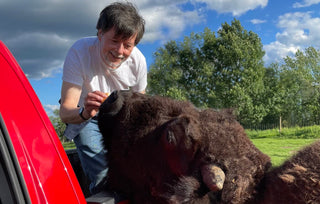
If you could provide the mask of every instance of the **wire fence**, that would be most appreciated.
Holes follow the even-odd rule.
[[[269,124],[250,125],[243,125],[243,126],[245,129],[258,130],[278,129],[280,129],[280,123],[271,123]],[[316,122],[307,122],[293,123],[289,123],[285,122],[281,124],[281,128],[285,128],[300,127],[306,127],[311,126],[320,125],[320,121]]]

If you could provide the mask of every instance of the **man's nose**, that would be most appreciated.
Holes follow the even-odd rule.
[[[124,50],[124,46],[123,43],[118,43],[117,42],[116,49],[119,55],[123,55]]]

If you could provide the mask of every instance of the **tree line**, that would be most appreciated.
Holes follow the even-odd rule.
[[[217,109],[232,108],[237,116],[240,123],[245,126],[279,123],[286,126],[297,125],[308,122],[308,124],[318,124],[320,109],[320,91],[319,87],[320,73],[320,52],[312,47],[297,51],[294,57],[287,56],[282,64],[275,62],[266,67],[263,60],[264,52],[261,40],[256,33],[244,29],[239,20],[234,19],[230,24],[224,23],[216,33],[207,28],[202,33],[192,33],[181,42],[170,41],[154,53],[154,62],[150,67],[148,74],[148,84],[147,93],[154,95],[160,95],[182,100],[188,100],[200,108],[212,108]]]

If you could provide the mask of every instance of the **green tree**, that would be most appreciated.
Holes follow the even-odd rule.
[[[66,139],[64,135],[65,127],[66,129],[66,124],[62,122],[59,116],[59,110],[57,109],[55,110],[54,110],[53,114],[55,115],[53,116],[49,116],[49,118],[54,127],[55,130],[59,138],[63,143]]]
[[[265,104],[268,111],[267,115],[265,116],[262,122],[264,124],[274,124],[279,123],[279,126],[281,130],[282,124],[283,116],[286,115],[287,105],[287,90],[280,81],[281,67],[278,63],[273,63],[268,67],[266,68],[264,78],[265,91],[264,100],[264,104]]]
[[[264,54],[261,41],[257,34],[247,31],[243,28],[238,20],[234,20],[230,25],[226,23],[218,30],[217,35],[207,28],[203,32],[198,34],[192,33],[181,42],[170,41],[158,50],[155,54],[155,62],[150,67],[148,93],[153,94],[157,94],[190,101],[199,107],[224,108],[235,108],[241,122],[245,124],[259,123],[267,112],[266,107],[263,103],[264,87],[263,83],[264,69],[262,58]]]
[[[320,114],[320,89],[319,85],[320,75],[320,53],[312,47],[308,47],[304,52],[298,50],[294,57],[286,57],[283,64],[271,64],[266,70],[264,82],[266,88],[265,101],[267,101],[267,105],[269,110],[268,115],[264,118],[263,122],[270,123],[277,121],[275,120],[283,121],[285,125],[302,125],[306,123],[310,124],[314,123],[318,123]]]
[[[216,75],[215,80],[218,82],[217,87],[218,98],[224,99],[223,107],[233,107],[237,110],[240,121],[244,124],[259,124],[267,112],[263,99],[264,93],[264,88],[263,79],[265,70],[262,59],[264,55],[263,46],[258,35],[251,31],[248,31],[243,28],[238,20],[234,20],[229,26],[226,22],[218,32],[218,37],[216,42],[216,46],[212,47],[215,58],[215,65],[217,69],[214,74]]]
[[[319,110],[320,100],[320,88],[319,84],[320,76],[320,52],[313,47],[309,47],[303,52],[299,50],[296,52],[295,57],[287,57],[284,59],[285,63],[281,67],[282,71],[280,77],[280,83],[282,87],[286,92],[285,96],[286,100],[284,102],[286,108],[282,111],[286,117],[287,121],[293,124],[315,123],[319,120],[320,108]]]
[[[149,79],[148,93],[162,95],[184,100],[189,100],[198,106],[207,106],[207,97],[203,97],[210,91],[210,85],[207,78],[211,73],[212,66],[206,66],[206,62],[201,60],[199,47],[201,44],[200,40],[200,35],[192,33],[189,37],[185,37],[184,41],[178,44],[174,41],[168,42],[163,48],[159,48],[155,55],[155,63],[151,65],[148,75]],[[209,86],[204,87],[205,83]],[[201,74],[205,72],[208,73]]]

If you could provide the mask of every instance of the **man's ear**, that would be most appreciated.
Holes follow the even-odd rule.
[[[103,33],[102,29],[99,29],[98,32],[98,36],[97,36],[99,40],[100,42],[103,35]]]

